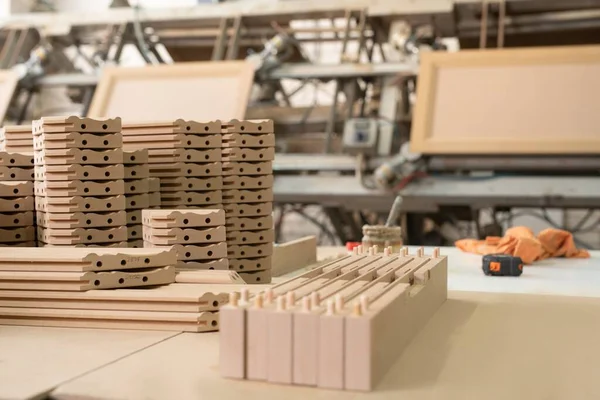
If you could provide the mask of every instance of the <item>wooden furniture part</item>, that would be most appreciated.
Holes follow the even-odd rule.
[[[150,169],[149,164],[124,164],[124,179],[142,179],[150,177]]]
[[[14,152],[10,152],[0,151],[0,166],[9,167],[32,167],[34,164],[33,157],[29,154]]]
[[[30,155],[32,155],[33,149],[33,142],[32,129],[30,125],[18,125],[16,126],[5,126],[0,129],[0,151],[19,153]]]
[[[11,212],[30,211],[34,211],[35,207],[34,196],[28,196],[26,197],[0,198],[0,212]]]
[[[0,227],[4,228],[33,226],[35,222],[34,217],[34,211],[27,211],[13,212],[7,213],[2,210],[0,213]]]
[[[178,271],[187,270],[229,270],[229,262],[227,258],[222,258],[218,259],[194,260],[191,261],[179,260],[176,265]]]
[[[187,177],[165,178],[160,179],[159,188],[154,191],[168,192],[177,191],[191,191],[189,190],[199,191],[221,190],[223,187],[223,179],[220,175],[216,177],[196,178]]]
[[[226,221],[226,227],[228,231],[249,230],[249,231],[256,230],[260,230],[273,227],[273,220],[272,215],[268,215],[260,217],[228,217]]]
[[[248,231],[228,231],[226,236],[228,244],[237,245],[246,245],[268,243],[273,243],[275,235],[274,234],[274,229],[266,229],[268,230]]]
[[[120,180],[124,179],[124,170],[123,165],[111,165],[99,167],[88,165],[70,164],[72,165],[51,165],[35,166],[35,180],[62,181],[83,180],[88,181],[90,180],[95,181]]]
[[[569,46],[569,47],[480,50],[453,52],[430,52],[421,56],[415,113],[411,136],[411,150],[418,153],[431,154],[587,154],[600,152],[600,140],[596,128],[600,123],[600,116],[593,107],[595,94],[600,93],[600,46]]]
[[[273,202],[273,193],[272,189],[241,190],[233,189],[222,190],[223,202],[224,204],[231,203],[241,204],[244,203],[252,203]]]
[[[150,198],[147,192],[141,194],[129,195],[125,196],[125,206],[126,210],[131,210],[144,209],[149,208],[150,204]]]
[[[5,198],[19,197],[28,196],[33,196],[34,192],[33,182],[29,181],[0,181],[0,197]]]
[[[118,242],[103,242],[83,243],[69,244],[68,247],[70,248],[75,247],[98,248],[121,248],[125,249],[129,247],[127,241],[120,241]],[[37,243],[39,247],[64,247],[64,244],[59,244],[45,243],[42,241],[38,241]]]
[[[116,133],[121,132],[121,118],[101,119],[84,118],[75,116],[69,116],[67,117],[43,117],[32,122],[32,130],[34,137],[41,134],[64,133],[76,132],[83,133]]]
[[[124,191],[127,197],[129,195],[142,194],[147,194],[149,191],[149,178],[142,178],[140,179],[131,179],[125,180],[124,185]]]
[[[81,228],[116,227],[120,227],[127,224],[126,211],[104,212],[79,212],[57,213],[48,213],[36,211],[36,219],[37,225],[46,228],[66,229]]]
[[[58,272],[0,271],[0,289],[13,290],[47,290],[70,291],[83,291],[95,289],[104,289],[124,287],[135,287],[167,284],[175,282],[175,266],[170,266],[163,267],[128,271],[82,272]],[[10,309],[0,310],[0,320],[2,315],[20,315],[18,311],[13,313]]]
[[[181,118],[203,121],[210,121],[216,118],[227,120],[234,118],[244,118],[253,81],[254,69],[251,64],[241,61],[225,61],[223,62],[207,62],[176,64],[133,68],[114,67],[104,69],[88,113],[91,116],[104,117],[117,114],[127,121],[175,120]],[[198,97],[197,93],[219,93],[219,96]]]
[[[34,181],[34,168],[10,167],[0,166],[0,181]]]
[[[12,71],[8,70],[2,70],[0,73],[0,121],[1,123],[4,119],[18,82],[18,77],[16,73]]]
[[[143,244],[143,226],[141,225],[128,225],[127,228],[127,237],[128,243],[132,241],[140,242],[138,243],[142,245],[135,246],[138,247],[144,247]],[[128,247],[134,247],[129,245],[128,245]]]
[[[190,244],[195,244],[216,243],[225,241],[226,237],[225,227],[221,226],[205,228],[154,228],[146,225],[144,228],[144,240],[158,245],[169,245],[189,243]]]
[[[227,133],[222,135],[222,147],[247,147],[252,148],[275,147],[275,137],[274,133],[263,134],[259,135],[239,133]]]
[[[119,196],[97,197],[84,197],[80,196],[64,197],[35,197],[36,210],[44,212],[69,213],[70,212],[104,212],[112,210],[117,211],[126,209],[125,195],[117,195]]]
[[[219,243],[190,245],[180,244],[168,245],[171,249],[175,250],[178,256],[178,260],[186,261],[209,260],[227,258],[227,245],[224,241]],[[145,242],[144,246],[148,248],[157,247],[158,249],[167,245],[159,245],[149,242]]]
[[[0,247],[26,247],[30,248],[32,247],[36,247],[39,245],[37,241],[27,241],[23,242],[5,243],[0,242]]]
[[[177,283],[196,284],[196,283],[207,284],[245,284],[245,282],[236,271],[210,270],[195,270],[193,271],[185,270],[183,271],[177,271],[176,280]]]
[[[148,149],[137,149],[133,150],[123,150],[123,164],[129,165],[132,164],[146,164],[149,162]]]
[[[225,210],[227,218],[232,217],[258,217],[271,215],[272,211],[272,202],[266,203],[257,203],[239,204],[231,203],[223,204],[223,209]]]
[[[266,269],[261,271],[238,271],[239,276],[248,284],[262,284],[271,283],[272,277],[270,269]]]
[[[272,188],[274,182],[273,175],[247,176],[241,176],[229,175],[223,177],[223,185],[224,189],[253,189]]]
[[[57,245],[87,244],[96,243],[103,243],[122,242],[127,240],[127,227],[125,226],[106,228],[75,228],[67,229],[47,228],[38,226],[37,231],[37,240],[46,243]]]
[[[270,119],[256,120],[248,120],[232,119],[226,122],[222,122],[221,132],[224,134],[251,134],[258,135],[269,134],[274,133],[274,121]]]
[[[252,272],[259,271],[268,270],[272,269],[272,260],[270,256],[265,257],[247,258],[243,258],[233,259],[229,260],[229,269],[240,272]]]
[[[206,122],[200,122],[193,120],[176,119],[159,122],[139,122],[135,123],[129,122],[124,123],[122,127],[123,134],[127,136],[144,136],[153,135],[176,134],[210,135],[221,134],[222,127],[222,123],[218,120]]]
[[[67,165],[71,164],[92,165],[98,165],[123,164],[123,151],[120,149],[96,150],[88,149],[70,148],[68,149],[58,149],[36,150],[34,154],[34,161],[36,165]]]
[[[272,265],[271,269],[273,276],[281,276],[316,263],[317,261],[317,241],[315,236],[308,236],[299,239],[281,244],[275,245],[273,249],[272,261]]]
[[[252,162],[231,162],[227,161],[222,163],[222,172],[223,176],[230,175],[264,175],[273,173],[272,164],[270,161]]]
[[[34,183],[36,196],[61,197],[84,196],[107,196],[124,195],[124,180],[104,181],[97,182],[95,181],[70,180],[72,181],[59,181],[39,180]]]
[[[34,150],[59,149],[70,149],[74,148],[83,149],[114,149],[123,147],[123,141],[121,132],[99,134],[95,133],[65,132],[67,133],[51,133],[47,134],[41,133],[33,137],[33,144]]]
[[[265,148],[259,148],[255,149],[247,148],[232,147],[230,148],[224,148],[222,151],[222,162],[241,162],[264,161],[270,161],[274,160],[275,156],[275,150],[273,147]]]
[[[161,203],[164,201],[165,205],[169,203],[182,204],[193,206],[195,205],[202,206],[207,206],[213,204],[219,204],[223,202],[221,190],[213,190],[215,191],[199,192],[191,192],[187,191],[177,192],[161,192]]]
[[[7,243],[28,242],[36,240],[36,234],[34,226],[25,226],[27,227],[9,228],[4,228],[0,229],[0,243]]]

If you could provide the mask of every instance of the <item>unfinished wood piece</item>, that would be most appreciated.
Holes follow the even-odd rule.
[[[0,151],[0,166],[7,167],[24,167],[29,168],[34,165],[33,158],[32,156],[27,154],[21,153],[14,153],[10,152]]]
[[[160,210],[144,210],[142,213],[143,224],[156,228],[194,227],[206,227],[221,226],[225,224],[225,214],[223,210],[216,209],[212,210],[201,210],[187,211],[162,209]]]
[[[69,149],[73,148],[84,149],[112,149],[121,148],[123,144],[122,134],[120,132],[101,134],[72,132],[66,133],[39,134],[33,137],[33,146],[34,150],[63,149]]]
[[[126,205],[125,200],[125,196],[119,194],[118,196],[98,197],[84,197],[80,196],[64,197],[35,197],[36,210],[44,212],[58,213],[81,212],[96,212],[117,211],[124,210]]]
[[[123,165],[110,165],[99,167],[88,165],[70,164],[72,165],[51,165],[35,166],[35,180],[62,181],[83,180],[87,181],[92,180],[96,181],[115,180],[120,180],[124,179],[124,170]]]
[[[197,209],[218,209],[223,208],[223,204],[189,204],[183,199],[172,199],[161,198],[161,208],[167,208],[188,209],[192,210]]]
[[[35,241],[26,241],[24,242],[20,242],[4,243],[0,242],[0,247],[37,247],[39,242]]]
[[[178,260],[190,261],[197,260],[206,260],[226,258],[227,256],[227,245],[224,241],[220,243],[189,245],[182,245],[180,244],[170,245],[171,248],[177,252]],[[157,245],[150,242],[145,242],[144,247],[162,247],[167,245]]]
[[[150,174],[150,169],[148,164],[128,164],[123,166],[124,170],[124,179],[140,179],[149,178]]]
[[[185,271],[178,271],[176,275],[176,283],[213,284],[244,284],[246,283],[237,272],[233,271],[217,270],[189,270]]]
[[[162,179],[163,178],[168,178],[179,177],[184,176],[182,163],[176,162],[175,163],[159,164],[148,164],[151,176]]]
[[[0,213],[0,227],[6,228],[13,227],[20,227],[33,226],[35,222],[34,217],[34,211],[27,211],[13,212],[7,213],[2,210]]]
[[[226,239],[225,227],[221,226],[205,228],[193,228],[189,229],[185,228],[156,228],[145,226],[144,227],[143,237],[145,241],[160,245],[207,243],[213,243],[224,242]]]
[[[31,125],[4,125],[0,130],[0,141],[7,142],[18,140],[28,140],[31,142],[33,137],[32,134],[32,129]]]
[[[176,267],[178,271],[183,270],[229,270],[229,263],[227,258],[222,258],[218,259],[208,260],[203,260],[183,261],[181,260],[177,262]]]
[[[318,296],[305,296],[301,302],[301,306],[293,310],[293,376],[292,383],[296,385],[316,386],[318,381],[318,368],[317,370],[319,351],[319,333],[320,311],[316,312],[313,309],[319,310]],[[302,340],[297,340],[297,338],[302,338]]]
[[[126,210],[147,209],[150,205],[150,199],[148,193],[142,193],[144,194],[130,195],[125,196],[126,200],[126,204],[125,206]]]
[[[127,225],[134,225],[142,223],[142,211],[144,210],[128,210],[126,211]]]
[[[281,276],[316,263],[317,261],[317,241],[315,236],[307,236],[296,240],[275,245],[273,249],[272,262],[272,272],[273,276]]]
[[[19,197],[26,196],[33,196],[33,182],[29,181],[0,181],[0,197],[5,198]]]
[[[245,355],[246,375],[246,379],[265,381],[268,376],[268,348],[269,344],[268,325],[268,313],[265,307],[272,306],[262,293],[258,293],[254,298],[251,305],[246,308],[246,325],[245,329],[246,351]]]
[[[128,239],[127,243],[127,247],[130,248],[142,248],[144,247],[144,243],[143,240],[139,240],[139,239],[136,240]]]
[[[273,202],[273,192],[270,188],[268,189],[245,190],[231,189],[227,189],[222,191],[223,204],[234,203],[238,204],[245,203],[254,203]]]
[[[35,227],[31,226],[25,226],[27,227],[10,228],[6,228],[0,229],[0,242],[4,243],[8,243],[23,242],[28,241],[28,242],[36,240]]]
[[[119,227],[126,224],[126,215],[125,211],[95,213],[91,212],[87,213],[81,212],[57,213],[48,213],[37,211],[36,218],[37,225],[47,228],[66,229],[92,227]]]
[[[221,376],[240,379],[245,378],[245,371],[246,367],[245,362],[246,343],[245,339],[246,311],[239,303],[237,293],[231,293],[228,304],[220,308],[219,314],[221,327],[225,329],[224,334],[220,334],[219,347],[219,367]]]
[[[126,195],[141,194],[145,194],[149,192],[149,184],[148,177],[144,179],[133,179],[125,180],[124,185],[124,191]]]
[[[275,237],[274,233],[274,229],[267,229],[269,230],[249,231],[227,231],[227,243],[231,245],[241,245],[245,244],[247,245],[254,244],[269,243],[273,243]]]
[[[46,243],[57,245],[86,244],[95,243],[103,243],[122,242],[127,240],[127,226],[107,228],[72,228],[68,229],[54,228],[47,228],[39,226],[37,230],[37,240]]]
[[[177,258],[175,251],[167,248],[141,249],[113,248],[85,248],[79,247],[69,248],[69,251],[49,247],[45,248],[41,247],[33,249],[16,249],[8,253],[0,252],[0,271],[17,271],[76,272],[122,270],[171,266],[175,265]]]
[[[261,162],[232,162],[224,161],[222,164],[222,176],[233,175],[267,175],[273,173],[272,162],[267,161]]]
[[[149,197],[149,208],[158,208],[162,205],[161,196],[160,192],[150,192],[152,193],[148,193]]]
[[[411,136],[411,150],[418,153],[431,154],[589,154],[600,152],[600,139],[594,127],[600,123],[600,115],[589,105],[594,103],[594,97],[600,87],[600,51],[598,46],[570,46],[516,49],[478,50],[424,54],[421,60],[414,120]],[[556,76],[566,77],[556,83]]]
[[[274,132],[274,121],[270,119],[258,120],[246,120],[232,119],[222,124],[222,133],[234,133],[259,134],[266,134]]]
[[[203,177],[220,176],[222,173],[222,166],[221,162],[209,162],[205,163],[184,163],[182,167],[183,176],[194,177]]]
[[[80,243],[68,245],[69,248],[75,247],[90,248],[120,248],[125,249],[129,247],[127,241],[118,241],[120,242],[115,242],[101,243],[97,242],[91,243]],[[65,247],[65,244],[58,244],[46,243],[42,241],[38,241],[38,247]]]
[[[264,216],[260,217],[230,217],[228,214],[226,222],[226,227],[228,232],[244,230],[247,231],[252,231],[256,230],[269,229],[273,228],[273,219],[271,215]]]
[[[269,270],[262,270],[264,271],[242,272],[238,272],[241,278],[248,284],[263,284],[270,283],[272,278],[271,271]]]
[[[134,164],[144,164],[148,163],[149,159],[149,154],[147,149],[138,149],[134,150],[123,150],[123,164],[129,165]]]
[[[164,202],[166,203],[171,202],[178,201],[182,204],[191,205],[204,205],[217,204],[222,203],[222,192],[218,190],[202,192],[161,192],[161,203]]]
[[[79,180],[63,181],[53,181],[44,180],[35,182],[35,196],[61,197],[84,196],[104,196],[121,195],[125,193],[123,180],[105,181],[95,182],[97,181],[83,181]]]
[[[223,177],[223,189],[254,189],[271,188],[273,185],[273,175],[249,176],[240,176],[231,175]]]
[[[2,70],[0,73],[0,122],[4,121],[7,110],[11,101],[19,79],[17,73],[13,71],[9,70]]]
[[[321,388],[334,389],[344,389],[344,316],[337,313],[341,311],[331,298],[327,305],[327,311],[319,316],[318,340],[317,345],[318,356],[317,357],[317,386]]]
[[[149,178],[148,177],[149,187],[149,192],[159,192],[161,189],[161,179],[153,177]]]
[[[268,313],[267,318],[268,343],[267,352],[267,381],[272,383],[291,384],[293,379],[293,314],[286,308],[293,308],[294,304],[286,304],[286,297],[280,297],[276,299],[275,310]],[[243,274],[241,278],[245,278]]]
[[[275,156],[275,148],[259,148],[255,149],[245,148],[239,148],[234,147],[230,148],[223,148],[222,153],[222,162],[241,162],[264,161],[270,161],[274,160]]]
[[[220,134],[214,135],[204,135],[200,136],[192,134],[185,135],[184,144],[186,149],[184,152],[184,159],[190,161],[196,158],[205,158],[207,162],[209,159],[205,156],[209,154],[211,159],[214,158],[220,161],[220,153],[222,145],[222,139]],[[219,152],[209,151],[206,149],[217,150]],[[218,156],[214,154],[218,152]]]
[[[272,255],[273,251],[273,243],[264,243],[266,244],[248,245],[232,245],[228,246],[228,256],[230,259],[245,258],[252,258],[263,257]]]
[[[123,151],[119,149],[97,150],[72,148],[70,149],[59,149],[39,150],[34,152],[34,161],[36,165],[68,165],[72,164],[91,165],[100,165],[123,164]]]
[[[150,156],[154,151],[161,151],[165,149],[180,149],[185,147],[185,135],[181,134],[153,136],[134,136],[126,135],[124,131],[123,144],[123,148],[127,150],[148,149],[149,153],[149,162],[152,162]]]
[[[29,196],[25,197],[5,198],[0,198],[0,212],[4,213],[5,212],[30,211],[34,211],[35,207],[34,196]]]
[[[253,81],[254,69],[252,65],[243,61],[205,62],[174,64],[136,68],[113,67],[104,69],[89,110],[89,116],[99,116],[120,115],[124,120],[144,122],[155,120],[175,121],[179,118],[200,121],[211,121],[217,118],[223,120],[244,118]],[[197,93],[220,93],[219,96],[198,97]]]
[[[223,187],[223,180],[221,176],[214,176],[216,177],[198,178],[179,177],[171,178],[163,178],[159,180],[160,184],[159,188],[153,191],[171,192],[176,191],[202,191],[221,190]]]
[[[177,134],[209,135],[220,134],[222,123],[218,120],[206,122],[200,122],[192,120],[177,119],[175,120],[156,122],[138,122],[134,123],[128,122],[123,124],[122,129],[125,135],[145,136],[150,135]]]
[[[247,258],[231,259],[229,263],[229,268],[236,271],[241,272],[248,272],[259,271],[263,270],[272,269],[272,257],[268,256],[269,257]]]
[[[13,167],[0,166],[0,181],[32,181],[34,178],[34,169],[30,167],[29,168]]]
[[[34,120],[32,124],[32,131],[34,135],[40,134],[77,132],[84,133],[116,133],[121,131],[121,118],[103,119],[96,119],[73,116],[67,117],[43,117],[38,120]]]
[[[272,203],[259,203],[239,204],[231,203],[223,204],[223,209],[225,210],[227,217],[255,217],[266,216],[271,215],[273,210]]]
[[[232,133],[227,133],[222,135],[222,147],[239,147],[252,148],[275,147],[275,136],[273,133],[256,135],[252,134]]]
[[[149,154],[149,163],[152,164],[182,162],[184,161],[184,148],[153,148],[148,150]]]
[[[208,149],[187,149],[182,151],[181,156],[179,161],[194,163],[219,162],[221,161],[221,148],[210,148]],[[218,139],[220,144],[220,138],[216,138]]]
[[[142,246],[139,247],[143,247],[143,229],[143,225],[139,224],[141,225],[128,225],[127,228],[127,235],[128,241],[135,240],[141,241],[142,242]]]

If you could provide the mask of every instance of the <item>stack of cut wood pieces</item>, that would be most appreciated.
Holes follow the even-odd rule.
[[[30,155],[33,155],[33,144],[32,127],[29,125],[21,125],[17,126],[6,126],[0,129],[0,151],[4,151],[12,153],[22,153]]]
[[[174,250],[165,249],[70,248],[68,252],[62,248],[14,248],[10,253],[0,252],[0,324],[46,326],[126,329],[149,329],[199,332],[218,330],[217,310],[227,299],[231,286],[221,285],[179,285],[157,286],[174,283],[176,255]],[[90,290],[95,289],[143,287],[147,288],[106,290]]]
[[[22,153],[10,153],[2,151],[0,155],[0,246],[4,247],[8,246],[31,247],[36,246],[36,236],[34,212],[35,208],[34,204],[33,155]]]
[[[38,229],[37,235],[40,246],[100,246],[127,247],[126,206],[124,194],[124,175],[121,124],[120,119],[94,120],[89,118],[67,117],[49,117],[33,122],[34,147],[35,153],[36,205]]]
[[[220,366],[222,377],[266,381],[274,383],[314,386],[324,388],[371,391],[411,340],[447,298],[447,258],[440,256],[437,248],[431,256],[425,256],[420,248],[416,255],[408,255],[405,248],[398,254],[390,254],[390,248],[381,254],[371,247],[366,255],[360,251],[328,263],[252,296],[243,290],[240,300],[232,293],[229,303],[220,309]]]

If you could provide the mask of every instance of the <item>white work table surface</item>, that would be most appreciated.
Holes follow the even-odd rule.
[[[466,254],[454,248],[442,248],[441,254],[449,256],[449,299],[407,349],[375,392],[367,394],[224,380],[218,375],[218,334],[21,327],[0,327],[0,399],[43,398],[48,393],[59,399],[236,399],[242,397],[246,400],[284,398],[290,400],[311,398],[344,399],[374,398],[379,399],[456,399],[479,398],[491,399],[522,398],[533,399],[600,398],[600,388],[596,385],[600,347],[596,345],[600,322],[600,252],[592,252],[592,259],[551,259],[526,267],[520,278],[486,277],[481,271],[481,256]],[[320,249],[320,253],[337,254],[341,249]],[[544,294],[552,296],[532,296],[528,294]]]

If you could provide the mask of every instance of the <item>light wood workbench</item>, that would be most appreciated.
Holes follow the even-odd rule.
[[[561,399],[565,398],[600,399],[600,387],[596,382],[600,347],[596,344],[600,326],[600,252],[594,252],[591,260],[552,260],[527,268],[521,278],[487,278],[480,272],[480,257],[464,254],[449,248],[441,251],[449,256],[449,299],[403,354],[377,390],[369,394],[320,390],[311,388],[277,386],[262,383],[224,380],[218,375],[218,334],[180,334],[174,333],[16,327],[0,327],[0,398],[41,398],[46,392],[59,399],[231,399],[243,397],[247,400],[271,398],[304,399],[308,396],[319,399],[405,398],[414,399]],[[553,296],[531,295],[545,293]]]

